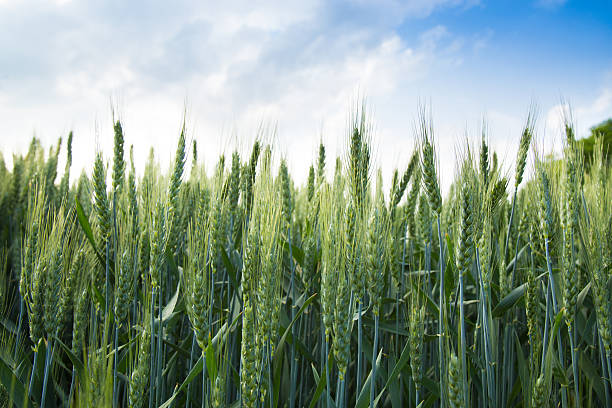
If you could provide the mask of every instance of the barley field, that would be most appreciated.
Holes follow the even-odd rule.
[[[402,167],[394,171],[383,189],[383,176],[372,159],[373,127],[363,108],[351,113],[342,155],[330,158],[322,141],[303,186],[294,182],[283,157],[261,132],[247,154],[221,155],[208,174],[197,152],[202,149],[184,130],[176,138],[176,150],[170,170],[161,170],[153,150],[142,173],[135,169],[132,146],[125,146],[121,121],[113,124],[114,152],[97,152],[89,177],[85,172],[70,184],[72,133],[49,148],[33,138],[26,155],[14,155],[12,168],[0,161],[0,405],[20,407],[444,407],[612,407],[612,310],[612,172],[602,138],[597,138],[592,154],[586,155],[576,139],[570,113],[565,118],[565,132],[554,136],[563,144],[562,155],[548,155],[539,142],[533,109],[515,140],[519,154],[503,167],[481,134],[465,140],[457,151],[457,170],[447,195],[441,191],[439,154],[434,120],[423,108],[415,126],[413,151],[402,152]],[[57,169],[60,156],[66,155],[66,169]]]

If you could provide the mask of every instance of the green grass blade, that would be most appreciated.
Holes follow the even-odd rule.
[[[359,394],[359,397],[356,404],[356,408],[364,408],[368,407],[369,403],[370,386],[372,374],[372,370],[371,369],[365,381]],[[378,354],[375,364],[377,368],[380,368],[382,357],[383,352],[382,347]]]
[[[85,214],[79,199],[75,195],[76,212],[79,223],[96,256],[101,265],[105,264],[104,258],[101,255],[96,246],[92,231],[91,226]]]
[[[494,318],[498,318],[502,316],[516,304],[523,296],[526,290],[526,284],[522,284],[513,290],[498,303],[495,307],[492,312]]]
[[[21,382],[16,374],[6,362],[2,356],[0,356],[0,381],[7,391],[9,391],[10,401],[18,407],[16,408],[21,408],[26,406],[28,401],[26,389],[23,383]]]
[[[321,374],[317,382],[317,386],[314,393],[313,397],[309,405],[309,408],[314,408],[325,390],[326,386],[326,376]],[[335,360],[334,359],[333,353],[330,353],[330,356],[328,360],[328,364],[325,369],[329,366],[333,366]],[[316,379],[317,373],[313,364],[312,369],[314,374]]]
[[[204,364],[202,356],[200,357],[186,378],[180,386],[176,389],[171,397],[158,408],[166,408],[170,407],[177,396],[202,372]]]

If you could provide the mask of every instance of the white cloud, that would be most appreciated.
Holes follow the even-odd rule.
[[[489,44],[494,34],[493,30],[489,28],[489,29],[484,30],[484,32],[476,34],[474,37],[472,48],[475,53],[479,52],[485,49]]]
[[[446,27],[442,25],[438,25],[421,34],[420,37],[422,44],[426,47],[431,49],[435,49],[438,45],[440,41],[448,37],[449,33]]]
[[[606,89],[602,91],[600,96],[595,100],[591,106],[584,108],[584,111],[590,113],[599,115],[604,114],[608,114],[612,109],[612,89]]]
[[[558,152],[560,148],[560,142],[555,143],[555,139],[562,140],[560,136],[564,129],[564,116],[566,112],[570,114],[576,129],[576,135],[579,139],[590,135],[590,127],[603,121],[609,118],[612,111],[612,88],[604,88],[589,102],[574,106],[570,102],[569,111],[567,105],[558,104],[550,108],[547,112],[545,118],[545,123],[547,130],[552,136],[552,144]]]
[[[277,126],[279,152],[287,155],[297,182],[304,180],[321,136],[327,145],[330,172],[336,155],[343,155],[348,115],[358,94],[366,95],[375,125],[375,158],[387,176],[394,166],[405,167],[414,146],[413,125],[420,99],[432,97],[436,135],[440,148],[442,183],[447,187],[452,180],[455,145],[470,125],[469,134],[478,136],[483,111],[489,110],[491,145],[503,152],[510,152],[522,124],[514,112],[506,113],[506,99],[488,107],[469,91],[473,84],[449,89],[465,59],[484,46],[490,37],[490,30],[481,35],[459,35],[442,25],[422,24],[427,28],[409,38],[399,34],[398,24],[407,19],[423,18],[445,7],[468,8],[478,3],[473,1],[446,0],[405,2],[385,0],[383,4],[363,0],[340,6],[318,0],[309,0],[280,3],[270,0],[258,1],[256,11],[247,0],[205,4],[196,1],[158,2],[67,2],[61,6],[39,1],[11,4],[0,15],[0,142],[3,152],[25,151],[34,130],[46,146],[74,129],[74,176],[82,167],[90,171],[97,144],[109,158],[112,153],[111,100],[118,102],[128,146],[134,143],[137,168],[142,169],[151,145],[164,165],[168,164],[174,150],[186,106],[189,135],[199,142],[201,155],[210,167],[220,152],[231,153],[235,140],[244,154],[262,122]]]
[[[331,17],[335,12],[318,1],[301,1],[282,5],[269,1],[260,2],[256,11],[246,11],[249,2],[235,1],[215,6],[200,7],[188,2],[180,2],[170,8],[160,1],[135,6],[118,3],[111,6],[88,3],[67,2],[60,8],[39,3],[31,14],[22,7],[0,17],[0,45],[4,50],[5,73],[0,75],[0,121],[6,130],[0,137],[3,151],[26,150],[33,128],[46,145],[74,128],[74,167],[90,169],[97,143],[109,156],[111,151],[110,100],[118,100],[127,144],[135,143],[137,164],[141,169],[151,144],[156,148],[163,163],[168,163],[176,142],[183,111],[186,103],[190,128],[209,164],[220,151],[229,149],[228,136],[250,141],[262,121],[277,123],[279,148],[288,155],[298,181],[305,176],[320,136],[328,143],[330,162],[342,152],[350,103],[360,91],[368,97],[371,105],[400,114],[417,106],[414,99],[409,107],[401,90],[428,76],[428,70],[437,65],[436,53],[456,54],[458,49],[453,37],[444,27],[438,26],[423,35],[415,48],[409,47],[394,31],[375,26],[341,25]],[[405,121],[380,127],[380,138],[389,138],[398,133],[410,133],[410,122]],[[416,2],[400,11],[406,16],[431,13],[430,4]],[[394,153],[399,166],[409,159],[409,151],[399,157],[395,147],[380,143],[379,157]],[[23,38],[22,43],[11,43],[6,38]],[[408,149],[412,142],[405,139],[401,144]],[[438,3],[456,6],[460,1]]]

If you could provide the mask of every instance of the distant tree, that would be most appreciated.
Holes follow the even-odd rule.
[[[591,128],[591,133],[589,137],[579,140],[579,142],[584,152],[585,162],[588,166],[592,159],[596,137],[603,137],[604,150],[607,154],[609,162],[612,156],[612,118],[611,118]]]

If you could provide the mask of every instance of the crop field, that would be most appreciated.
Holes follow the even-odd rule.
[[[447,194],[441,192],[439,153],[433,118],[423,108],[415,125],[413,151],[402,152],[402,167],[384,177],[370,156],[376,136],[369,118],[361,107],[349,117],[342,155],[330,158],[323,140],[304,183],[294,182],[288,164],[263,131],[248,150],[219,156],[207,173],[198,151],[205,149],[183,131],[176,135],[176,150],[169,170],[162,170],[152,149],[144,171],[135,170],[132,146],[125,146],[121,121],[114,122],[114,152],[97,152],[92,168],[70,184],[73,133],[47,147],[34,138],[26,155],[13,155],[12,168],[0,162],[0,406],[31,407],[444,407],[612,407],[612,169],[601,137],[588,156],[575,136],[571,115],[566,113],[564,131],[555,136],[563,147],[561,155],[547,155],[537,138],[535,113],[531,112],[515,140],[518,155],[502,167],[483,134],[465,140],[459,150],[453,182]],[[65,157],[65,169],[57,169],[60,158]]]

